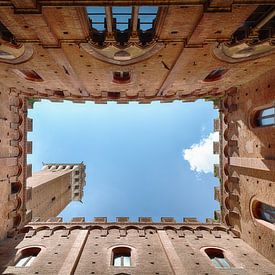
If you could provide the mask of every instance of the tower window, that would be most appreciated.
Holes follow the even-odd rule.
[[[130,72],[125,72],[115,71],[117,72],[113,72],[113,82],[116,83],[121,84],[125,84],[129,83],[131,78],[130,76]]]
[[[15,266],[18,267],[27,267],[31,266],[31,265],[39,253],[40,253],[41,249],[42,248],[33,247],[32,248],[28,248],[21,251],[21,254],[19,259],[16,263]]]
[[[118,267],[127,267],[131,266],[131,249],[126,247],[118,247],[113,249],[113,266]]]
[[[259,201],[255,201],[252,208],[253,214],[256,219],[259,219],[267,222],[273,224],[275,224],[275,207],[272,206],[261,202]]]
[[[205,249],[205,251],[206,255],[207,254],[211,261],[213,265],[217,268],[225,269],[230,268],[231,268],[231,266],[228,260],[224,257],[224,253],[221,249],[213,248],[209,248]]]
[[[256,126],[261,127],[266,126],[270,126],[275,125],[275,107],[271,107],[269,108],[263,109],[257,112],[255,118]]]
[[[54,197],[56,196],[52,197],[51,201],[53,201],[51,202],[55,201],[56,197]]]

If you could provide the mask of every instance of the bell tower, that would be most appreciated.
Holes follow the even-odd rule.
[[[44,164],[43,168],[39,172],[35,172],[31,177],[27,179],[27,190],[26,194],[28,215],[32,217],[39,217],[44,218],[55,217],[72,201],[81,201],[83,194],[83,188],[85,184],[85,170],[86,166],[82,163],[70,164],[56,164]]]

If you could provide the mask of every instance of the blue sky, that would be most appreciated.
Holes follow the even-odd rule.
[[[214,158],[212,154],[213,121],[218,115],[217,111],[213,109],[212,103],[201,101],[193,103],[184,103],[180,102],[143,104],[132,103],[123,105],[114,103],[110,103],[103,105],[90,102],[83,104],[77,104],[66,101],[62,103],[54,103],[44,100],[34,104],[34,109],[29,111],[29,117],[33,118],[33,132],[28,134],[28,139],[33,141],[33,154],[28,156],[28,163],[32,163],[34,172],[40,170],[43,162],[70,163],[83,161],[86,165],[86,185],[84,191],[83,204],[73,201],[61,214],[66,221],[75,216],[84,216],[87,221],[99,216],[106,216],[111,222],[118,216],[127,216],[134,221],[140,216],[151,216],[155,222],[163,216],[174,216],[178,222],[184,217],[196,217],[203,222],[208,217],[213,217],[213,211],[219,208],[218,203],[214,201],[213,188],[219,181],[213,177],[212,168]]]

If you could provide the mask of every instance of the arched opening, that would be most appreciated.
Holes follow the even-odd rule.
[[[275,106],[263,109],[262,109],[256,112],[254,119],[254,124],[258,127],[262,127],[275,125]]]
[[[118,267],[130,267],[131,265],[131,249],[127,247],[117,247],[113,249],[112,253],[113,253],[112,257],[112,262],[113,266]]]
[[[253,205],[252,206],[252,211],[254,218],[273,224],[275,224],[275,207],[272,206],[261,202],[259,201],[254,201]]]
[[[31,266],[31,265],[39,253],[40,253],[41,249],[42,248],[34,247],[30,247],[25,249],[20,252],[20,256],[15,265],[17,267],[27,267]]]
[[[220,249],[216,248],[206,248],[205,251],[206,255],[207,254],[211,261],[213,265],[217,268],[225,269],[227,268],[231,268],[231,263],[226,259],[224,255],[224,251]]]

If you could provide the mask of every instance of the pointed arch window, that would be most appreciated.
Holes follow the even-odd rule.
[[[256,114],[255,118],[256,126],[260,127],[269,126],[275,125],[275,106],[267,108],[258,111]]]
[[[227,258],[224,255],[224,251],[220,249],[214,248],[208,248],[206,249],[205,250],[206,255],[207,254],[210,259],[212,263],[216,268],[223,269],[227,269],[231,268],[231,265]]]

